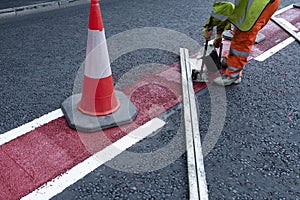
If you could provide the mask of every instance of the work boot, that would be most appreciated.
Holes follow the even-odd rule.
[[[233,84],[237,84],[241,83],[241,77],[232,78],[228,76],[225,74],[221,75],[223,76],[217,77],[218,78],[214,79],[214,83],[218,84],[216,85],[227,86]]]

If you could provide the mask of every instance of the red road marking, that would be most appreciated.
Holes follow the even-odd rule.
[[[133,123],[90,134],[80,133],[69,128],[64,117],[59,118],[1,146],[0,151],[0,171],[2,179],[0,180],[1,190],[1,194],[0,199],[18,199],[71,168],[75,165],[124,136],[141,125],[165,111],[173,107],[181,101],[181,85],[179,63],[175,63],[169,67],[157,73],[151,75],[123,89],[123,92],[128,95],[139,110],[138,116]],[[205,87],[205,84],[198,84],[195,86],[196,92]]]
[[[88,157],[124,136],[134,129],[160,114],[165,110],[169,109],[177,104],[181,101],[181,92],[180,73],[179,63],[175,63],[169,67],[157,73],[151,75],[121,90],[128,95],[133,103],[137,106],[139,112],[137,117],[133,123],[118,127],[90,134],[80,133],[69,128],[64,117],[62,117],[40,127],[10,142],[0,146],[0,199],[17,199],[29,193],[50,180],[71,168]],[[250,59],[258,55],[279,43],[290,36],[270,21],[262,31],[267,37],[265,41],[254,46],[251,55]],[[277,16],[285,19],[291,23],[299,26],[300,21],[298,9],[293,8],[284,12]],[[196,92],[204,88],[205,84],[197,83],[193,86]],[[229,41],[224,41],[224,45],[225,49],[229,49]]]

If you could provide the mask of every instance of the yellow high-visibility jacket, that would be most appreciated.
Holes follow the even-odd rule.
[[[228,28],[228,23],[234,24],[239,30],[244,31],[249,31],[253,26],[265,8],[270,2],[270,0],[236,0],[234,4],[230,2],[215,2],[213,5],[213,9],[211,21],[208,18],[206,25],[210,22],[212,26],[218,26],[218,29]]]

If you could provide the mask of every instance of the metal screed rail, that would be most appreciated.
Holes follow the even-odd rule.
[[[189,193],[189,199],[192,200],[200,199],[201,200],[208,200],[208,194],[206,181],[204,168],[202,151],[197,112],[197,109],[195,101],[195,97],[191,75],[191,69],[188,50],[184,48],[180,48],[180,61],[181,67],[182,89],[183,109],[184,125],[184,129],[186,138],[187,158],[188,171]]]

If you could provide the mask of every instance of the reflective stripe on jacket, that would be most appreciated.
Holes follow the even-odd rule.
[[[222,21],[227,20],[229,21],[236,26],[239,30],[244,31],[249,31],[253,26],[265,8],[270,2],[270,0],[236,0],[235,2],[234,9],[224,9],[224,7],[232,7],[230,2],[217,2],[213,4],[214,10],[212,16],[217,19]]]

